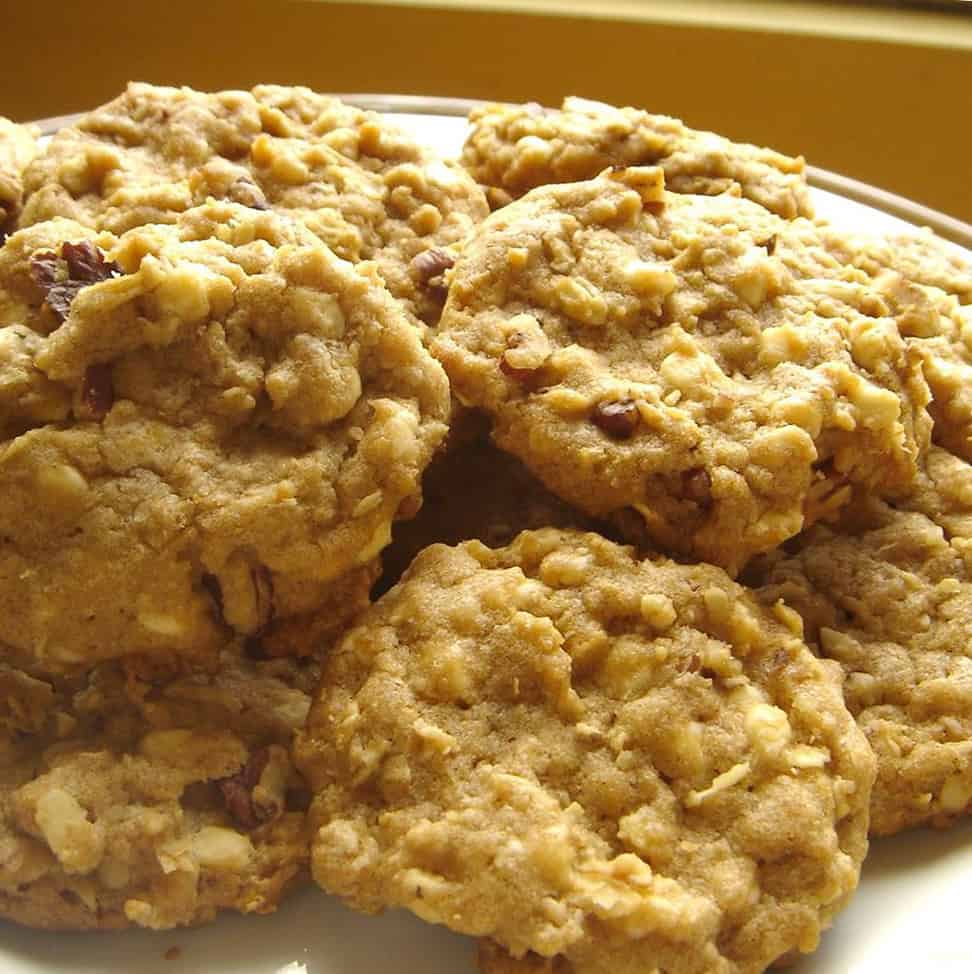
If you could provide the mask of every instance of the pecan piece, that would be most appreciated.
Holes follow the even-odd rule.
[[[45,301],[59,321],[63,322],[67,317],[73,300],[84,287],[107,280],[120,274],[121,270],[116,263],[106,260],[100,250],[88,240],[75,244],[66,241],[62,244],[60,257],[66,266],[64,275],[60,274],[57,255],[46,251],[35,254],[31,259],[31,277],[44,293]]]
[[[105,417],[113,405],[114,398],[111,367],[107,364],[97,364],[91,366],[86,370],[82,384],[80,396],[81,400],[79,411],[81,418],[99,421]]]
[[[250,179],[240,178],[228,188],[228,197],[232,201],[253,209],[263,211],[269,210],[270,206],[261,188]]]
[[[711,478],[705,469],[699,467],[683,472],[682,479],[683,495],[701,506],[708,506],[711,502]]]
[[[596,404],[591,414],[591,421],[600,429],[614,439],[628,439],[633,435],[639,423],[639,415],[636,403],[630,399],[603,401]]]
[[[253,791],[269,761],[270,755],[268,748],[263,748],[254,752],[243,767],[237,774],[221,779],[216,782],[228,812],[236,823],[243,828],[249,830],[254,829],[273,816],[273,810],[258,807],[253,800]]]
[[[440,276],[454,265],[454,258],[444,251],[437,248],[433,248],[424,251],[411,260],[411,267],[416,276],[424,283]]]
[[[512,379],[519,384],[530,390],[537,388],[539,384],[539,377],[540,369],[519,368],[510,364],[505,355],[500,358],[499,365],[501,372]]]

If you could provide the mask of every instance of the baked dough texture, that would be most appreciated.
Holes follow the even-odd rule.
[[[312,791],[312,875],[326,889],[367,913],[400,906],[466,934],[492,937],[515,956],[559,957],[579,974],[758,972],[791,950],[809,951],[854,889],[864,852],[874,757],[842,701],[836,665],[815,658],[794,632],[799,617],[785,608],[767,611],[716,567],[636,560],[630,551],[594,534],[546,529],[521,533],[509,547],[495,550],[476,542],[425,549],[398,585],[375,604],[325,661],[321,688],[294,753]]]
[[[375,260],[388,287],[419,318],[434,323],[442,306],[441,261],[489,211],[482,191],[456,162],[443,160],[373,112],[365,112],[308,89],[261,85],[252,90],[209,93],[132,83],[122,95],[58,132],[25,175],[26,200],[21,226],[61,215],[93,228],[119,233],[145,223],[172,223],[180,213],[211,198],[234,201],[253,208],[286,211],[299,218],[340,256],[353,262]]]
[[[745,199],[668,194],[658,167],[609,172],[589,182],[541,188],[489,217],[470,239],[452,272],[449,297],[432,349],[444,364],[460,401],[483,409],[493,418],[496,444],[518,456],[553,492],[595,517],[624,514],[660,546],[737,570],[755,553],[770,550],[849,498],[851,483],[881,494],[912,481],[928,438],[927,390],[919,352],[905,342],[896,310],[867,282],[832,279],[774,256],[791,225]],[[809,221],[799,221],[801,235],[814,233]]]
[[[19,213],[23,190],[23,171],[37,152],[37,130],[32,126],[19,125],[0,115],[0,235],[11,229]]]
[[[237,645],[224,647],[216,672],[130,668],[128,661],[98,664],[82,676],[50,678],[0,665],[0,916],[31,926],[52,929],[115,929],[131,925],[160,929],[206,922],[223,909],[261,913],[273,911],[286,891],[306,875],[310,839],[306,827],[306,791],[289,755],[293,735],[304,721],[319,668],[313,660],[252,661]]]
[[[378,557],[402,503],[416,504],[422,471],[445,433],[450,409],[447,379],[369,263],[354,267],[338,258],[302,226],[274,213],[225,202],[213,202],[179,215],[176,224],[139,227],[119,237],[58,218],[12,234],[0,254],[0,610],[5,620],[3,638],[18,655],[54,669],[130,653],[206,655],[219,648],[231,632],[259,638],[332,605],[335,630],[365,604]]]
[[[622,108],[569,96],[558,111],[534,104],[520,105],[488,104],[470,112],[471,130],[462,151],[462,163],[479,183],[488,188],[494,206],[502,205],[541,185],[587,180],[610,167],[658,165],[664,170],[666,184],[672,192],[715,196],[727,192],[748,198],[786,219],[814,214],[804,174],[804,159],[789,157],[773,150],[731,141],[714,133],[689,129],[681,120],[628,107]]]
[[[803,617],[806,638],[823,656],[837,661],[843,669],[845,698],[878,758],[878,775],[872,798],[871,832],[884,835],[920,825],[944,826],[969,813],[972,802],[972,524],[972,466],[938,448],[931,449],[918,485],[907,495],[889,503],[867,498],[850,505],[836,525],[818,525],[797,541],[797,551],[774,553],[753,575],[762,577],[761,599],[771,603],[781,598]]]

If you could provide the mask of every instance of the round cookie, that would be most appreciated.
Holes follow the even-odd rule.
[[[623,514],[657,544],[736,570],[757,552],[770,550],[849,496],[848,483],[884,493],[912,480],[928,435],[927,392],[918,355],[909,353],[889,306],[865,284],[800,275],[774,254],[790,225],[745,199],[677,195],[662,190],[660,169],[627,169],[583,183],[541,188],[491,216],[470,239],[452,273],[449,298],[432,347],[449,374],[456,397],[491,414],[497,444],[520,457],[551,490],[595,517]],[[804,236],[813,226],[800,220]]]
[[[523,533],[507,548],[492,550],[477,542],[425,549],[398,584],[374,605],[325,660],[320,691],[294,753],[312,791],[312,873],[319,884],[365,912],[400,906],[461,932],[493,938],[514,955],[558,956],[578,974],[757,972],[792,950],[809,951],[855,888],[866,845],[867,811],[875,759],[843,703],[835,665],[816,659],[790,628],[800,622],[789,610],[767,611],[716,567],[635,560],[629,550],[593,534],[548,529]]]
[[[795,552],[769,555],[764,565],[754,566],[753,583],[764,583],[759,596],[770,604],[782,599],[802,616],[808,641],[824,656],[837,661],[844,670],[844,697],[878,758],[878,774],[871,802],[871,832],[884,835],[919,825],[949,825],[972,808],[972,466],[935,447],[928,454],[927,467],[913,493],[890,504],[867,498],[850,506],[835,526],[819,524],[798,541]]]
[[[421,550],[435,543],[454,545],[465,540],[479,540],[491,547],[506,545],[522,530],[550,527],[569,527],[594,531],[597,525],[544,488],[517,459],[493,446],[484,434],[473,439],[450,447],[435,458],[424,475],[422,486],[422,508],[413,519],[395,522],[392,543],[381,553],[382,573],[378,591],[383,592],[395,584]]]
[[[234,91],[211,93],[130,83],[125,93],[58,133],[26,173],[26,200],[21,226],[58,216],[117,233],[145,223],[172,223],[181,212],[212,197],[234,201],[260,210],[272,207],[301,219],[342,258],[352,261],[375,260],[389,289],[416,315],[431,323],[437,320],[444,297],[441,275],[451,262],[449,253],[488,212],[483,193],[456,162],[442,160],[374,112],[365,112],[305,89],[259,86],[251,92]]]
[[[179,216],[177,224],[137,228],[116,239],[58,219],[15,233],[0,252],[0,608],[7,619],[3,638],[22,656],[55,668],[133,652],[199,654],[217,649],[231,631],[258,638],[329,603],[338,610],[324,620],[338,628],[365,604],[376,557],[390,538],[391,524],[402,505],[415,507],[422,471],[445,433],[450,408],[447,378],[368,264],[357,269],[336,257],[305,229],[273,213],[215,201]]]
[[[306,791],[290,757],[291,738],[304,721],[319,670],[315,661],[253,661],[232,646],[223,650],[215,673],[169,670],[143,674],[118,662],[101,663],[80,677],[48,679],[0,665],[0,725],[6,732],[0,750],[0,916],[28,926],[52,929],[112,929],[133,925],[158,929],[203,923],[224,909],[261,913],[273,912],[286,891],[305,876],[310,843],[306,825]]]
[[[664,171],[666,184],[672,192],[707,195],[733,192],[752,200],[786,219],[814,214],[804,171],[804,159],[788,157],[773,150],[731,141],[713,133],[690,129],[677,119],[628,107],[622,108],[569,96],[558,111],[534,104],[518,105],[490,104],[472,110],[469,119],[471,127],[461,157],[463,165],[488,192],[494,206],[503,205],[537,187],[553,183],[567,183],[593,178],[609,167],[659,165]]]

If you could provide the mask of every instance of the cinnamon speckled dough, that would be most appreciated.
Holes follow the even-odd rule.
[[[757,972],[791,949],[809,951],[854,889],[866,847],[867,807],[875,760],[841,699],[836,666],[815,658],[789,628],[796,616],[775,618],[716,567],[633,560],[631,552],[597,535],[546,529],[520,534],[510,547],[494,550],[472,541],[451,549],[436,544],[418,556],[401,583],[380,599],[326,659],[318,695],[294,752],[314,794],[312,868],[316,882],[364,912],[402,906],[463,933],[492,937],[513,953],[564,957],[579,974]]]
[[[233,200],[252,207],[285,210],[300,218],[342,258],[355,262],[375,259],[390,290],[421,318],[434,323],[441,309],[443,291],[437,278],[411,262],[425,250],[455,247],[488,211],[483,193],[456,162],[441,160],[374,112],[362,111],[306,89],[262,85],[251,90],[210,93],[132,83],[122,95],[57,134],[26,175],[27,200],[21,226],[58,215],[117,233],[147,222],[173,222],[179,213],[212,197]]]
[[[622,108],[569,96],[558,111],[534,105],[486,105],[470,112],[471,131],[463,149],[462,162],[478,182],[490,190],[493,203],[502,205],[541,185],[591,179],[608,167],[659,165],[665,172],[666,185],[674,192],[709,195],[732,192],[753,200],[786,219],[814,213],[801,158],[791,158],[773,150],[731,141],[713,133],[690,129],[677,119],[628,107]]]
[[[627,511],[626,523],[641,522],[654,542],[736,570],[754,553],[771,549],[849,497],[851,482],[882,493],[911,481],[928,436],[927,392],[918,354],[906,346],[891,308],[866,284],[802,275],[774,255],[773,238],[790,225],[747,200],[666,193],[658,168],[621,170],[589,182],[542,188],[491,216],[472,237],[453,270],[450,294],[432,350],[447,368],[457,397],[492,414],[496,443],[520,457],[554,492],[596,517]]]
[[[37,151],[37,130],[31,126],[20,125],[0,116],[0,233],[9,229],[19,213],[23,187],[22,179],[24,170]]]
[[[397,522],[393,528],[393,540],[382,554],[381,591],[386,590],[398,580],[414,558],[422,549],[434,543],[453,545],[465,540],[479,540],[492,547],[508,544],[522,530],[544,527],[567,527],[595,530],[596,523],[549,492],[517,459],[492,445],[486,437],[481,436],[449,448],[434,459],[424,475],[422,487],[422,508],[414,518]]]
[[[872,798],[871,831],[887,835],[919,824],[948,825],[972,807],[972,466],[936,447],[928,453],[927,468],[913,493],[890,504],[870,499],[854,504],[836,526],[818,525],[800,540],[796,553],[770,555],[760,573],[766,581],[760,597],[769,602],[782,598],[804,618],[807,639],[825,656],[842,664],[846,700],[878,757],[878,776]]]
[[[0,745],[0,916],[31,926],[54,929],[110,929],[133,925],[158,929],[206,922],[222,909],[262,913],[273,911],[286,891],[305,875],[309,853],[305,789],[289,755],[293,734],[304,721],[319,669],[314,661],[252,661],[231,646],[222,653],[216,673],[165,671],[144,674],[116,662],[99,664],[81,677],[46,679],[0,664],[0,725],[6,732]]]
[[[223,202],[188,211],[174,225],[141,227],[116,238],[61,219],[33,226],[10,236],[0,255],[0,610],[5,618],[4,639],[22,655],[55,667],[137,652],[201,653],[221,645],[228,629],[255,637],[330,602],[336,628],[365,603],[375,558],[390,538],[390,525],[404,501],[414,505],[422,471],[444,435],[450,407],[447,379],[401,310],[364,263],[357,269],[336,257],[305,229],[277,215]],[[80,245],[117,263],[113,277],[79,288],[62,323],[51,307]],[[31,277],[47,264],[62,282],[45,290]]]

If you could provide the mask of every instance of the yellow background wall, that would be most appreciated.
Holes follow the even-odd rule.
[[[691,124],[807,156],[809,162],[885,187],[972,222],[969,162],[972,151],[972,16],[863,11],[821,4],[721,4],[536,0],[520,3],[442,1],[437,9],[408,3],[335,3],[304,0],[172,0],[149,5],[88,0],[83,4],[13,4],[4,13],[5,56],[0,60],[0,112],[23,120],[80,110],[111,98],[129,78],[207,88],[242,87],[260,81],[307,84],[320,90],[419,93],[555,103],[569,92],[680,116]],[[563,14],[581,7],[585,16]]]

